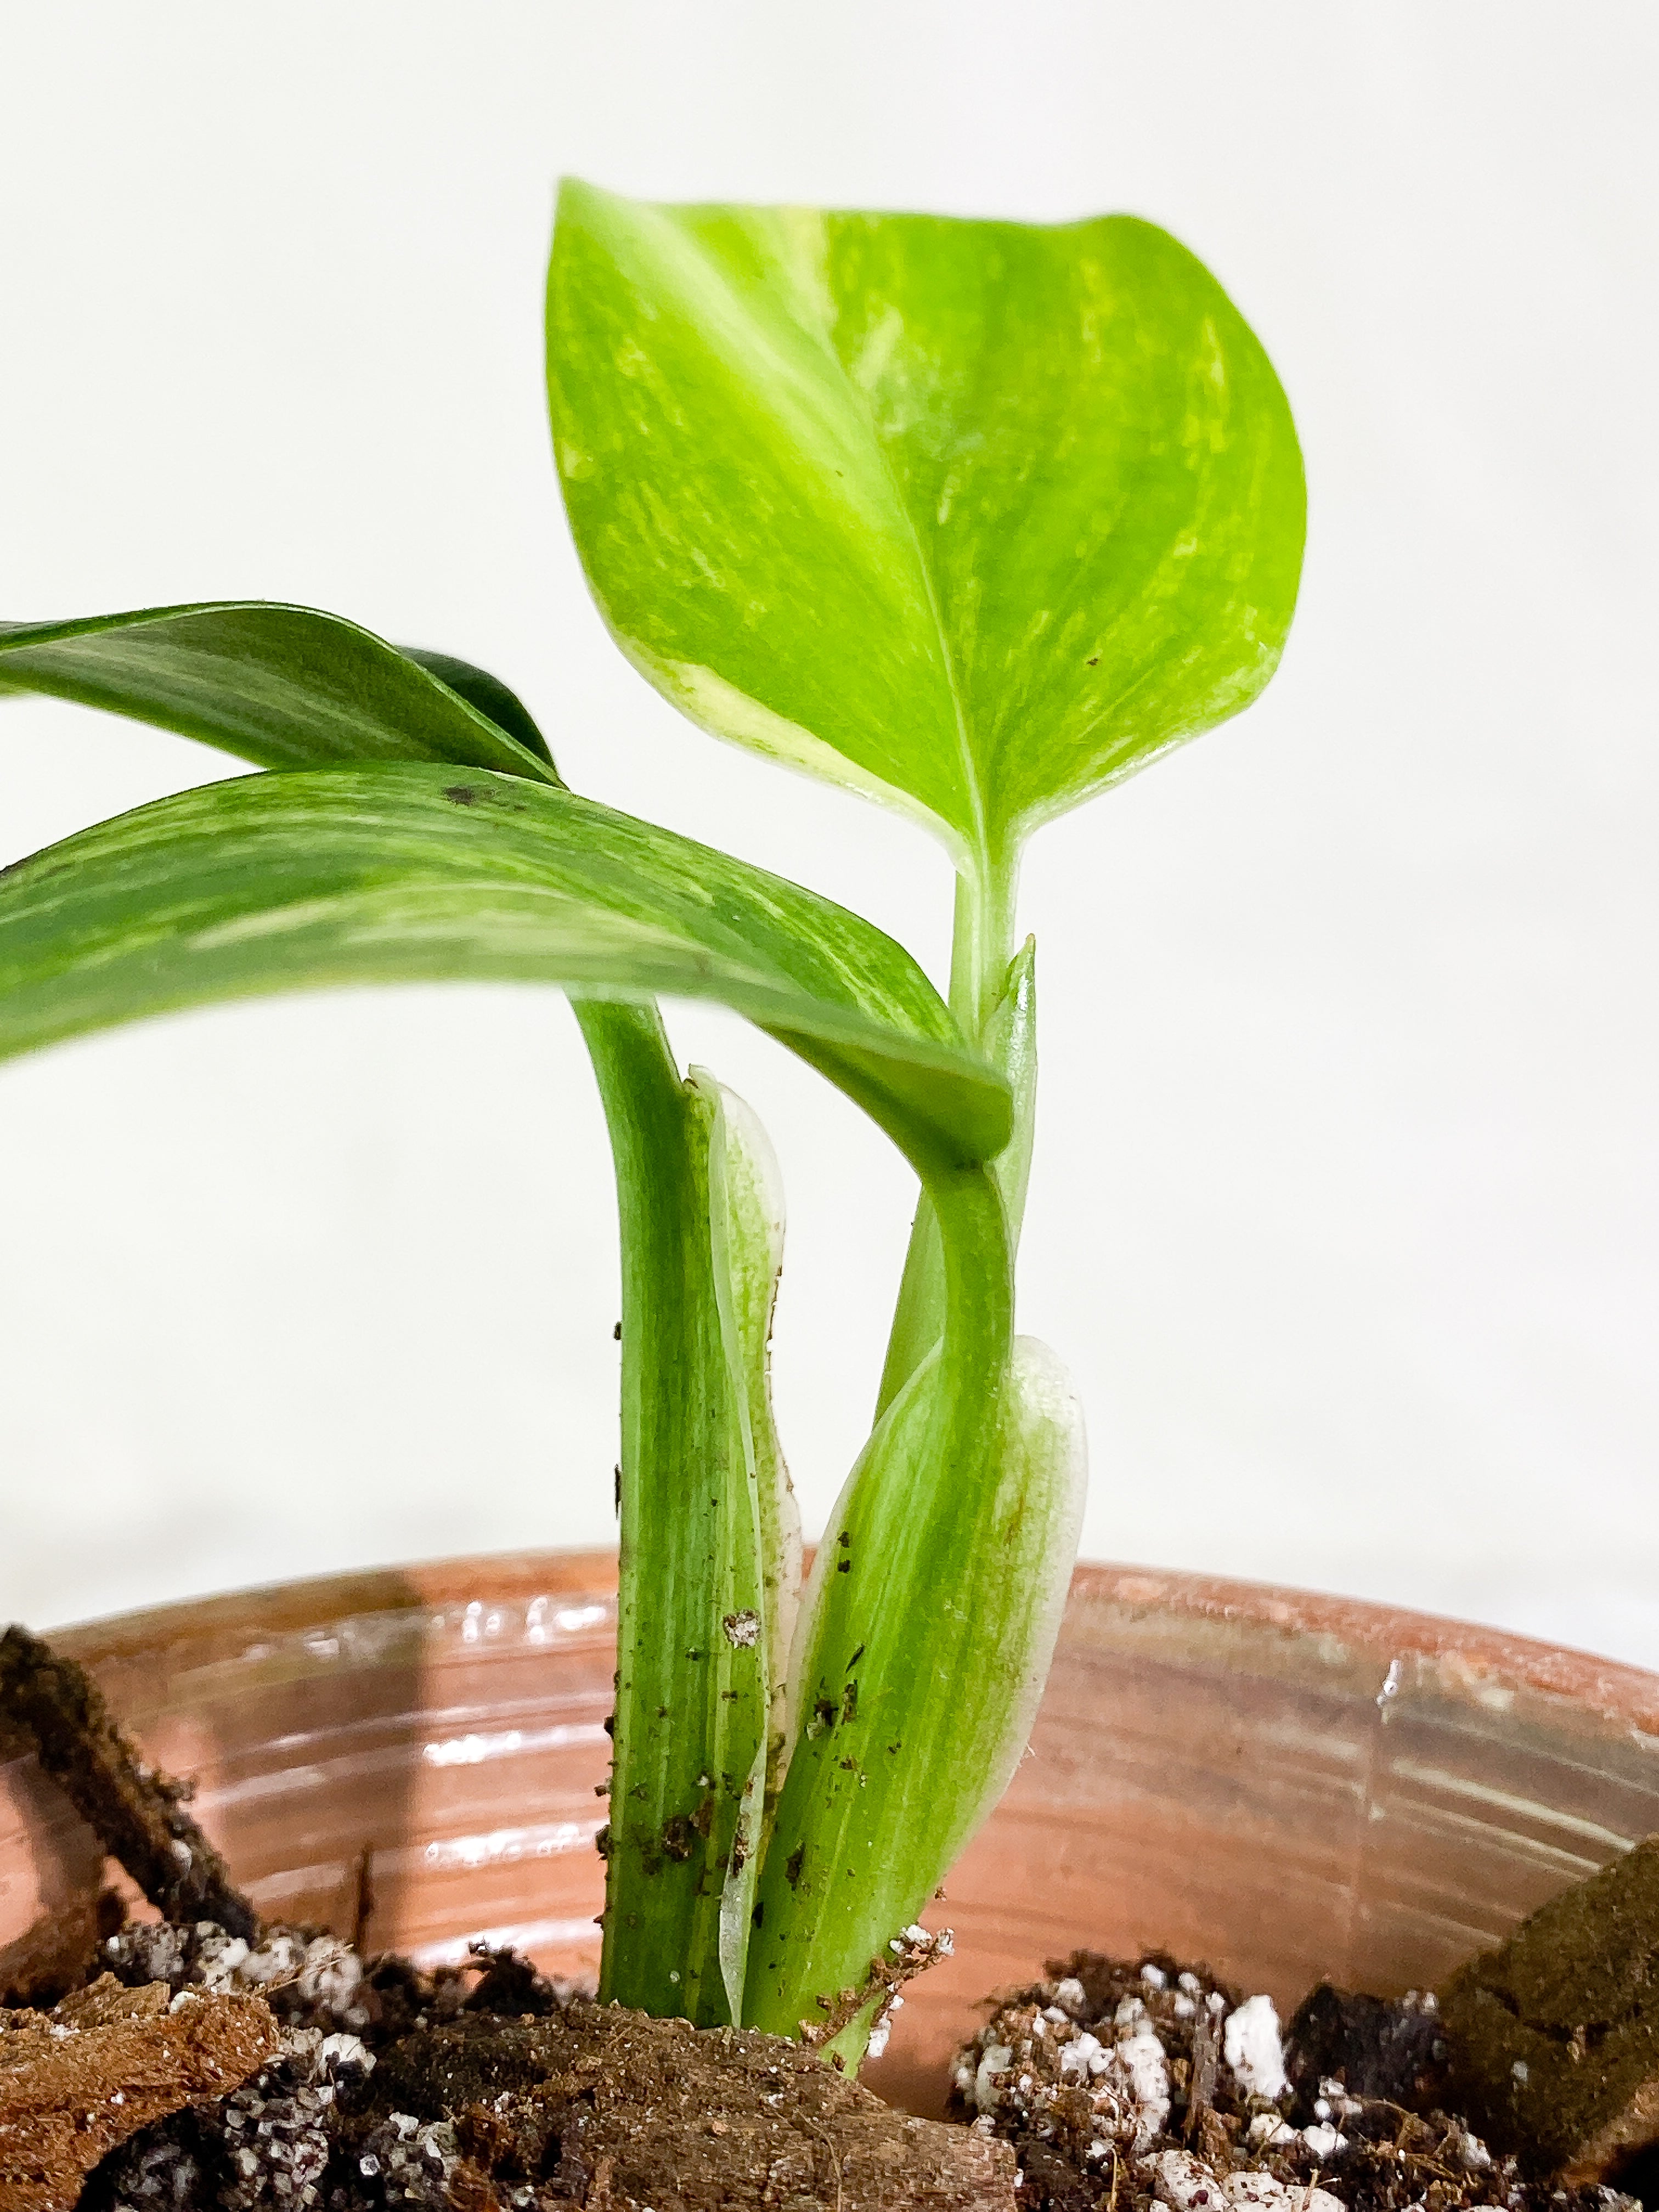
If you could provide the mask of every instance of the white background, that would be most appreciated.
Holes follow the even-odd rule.
[[[1654,727],[1656,112],[1659,23],[1650,4],[1053,0],[754,0],[24,6],[7,12],[0,190],[0,612],[23,618],[236,593],[300,599],[483,661],[523,690],[575,786],[795,875],[869,912],[939,969],[948,920],[945,866],[913,829],[718,746],[679,721],[621,662],[587,602],[560,520],[543,418],[539,300],[554,179],[569,170],[642,195],[820,201],[1050,218],[1123,208],[1164,222],[1212,264],[1268,346],[1298,413],[1313,501],[1304,601],[1279,678],[1249,715],[1042,836],[1021,915],[1040,939],[1046,1087],[1024,1265],[1022,1320],[1073,1363],[1089,1401],[1095,1471],[1086,1550],[1354,1591],[1510,1624],[1659,1665],[1658,751]],[[448,989],[276,1003],[173,1020],[0,1069],[0,1610],[39,1622],[352,1563],[609,1535],[616,1297],[608,1155],[572,1021],[552,994]],[[677,1012],[676,1042],[748,1095],[775,1132],[792,1195],[792,1249],[776,1346],[781,1411],[810,1523],[824,1515],[867,1415],[910,1200],[898,1159],[826,1086],[732,1019]],[[227,768],[204,750],[78,709],[29,701],[0,709],[0,860]]]

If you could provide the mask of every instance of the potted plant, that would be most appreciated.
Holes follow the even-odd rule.
[[[621,1541],[599,1995],[654,2016],[804,2039],[836,2069],[855,2070],[908,1976],[935,1953],[918,1917],[1006,1788],[1029,1740],[1072,1576],[1084,1474],[1081,1414],[1054,1356],[1013,1331],[1014,1261],[1032,1139],[1036,1063],[1036,950],[1014,918],[1021,848],[1039,826],[1249,704],[1273,674],[1291,621],[1303,553],[1304,476],[1287,403],[1264,353],[1212,277],[1164,232],[1125,217],[1050,227],[789,210],[650,206],[574,185],[562,194],[548,288],[548,381],[558,477],[594,599],[627,656],[696,723],[726,739],[905,810],[944,840],[957,871],[949,998],[871,923],[781,878],[569,792],[527,709],[497,678],[434,650],[394,647],[337,616],[261,602],[218,603],[0,628],[0,686],[75,699],[211,742],[269,772],[203,787],[89,829],[8,871],[0,884],[0,1054],[191,1004],[331,983],[470,977],[559,982],[574,1002],[603,1097],[615,1157],[623,1251]],[[655,1006],[659,994],[714,998],[745,1014],[847,1092],[905,1153],[921,1192],[872,1425],[806,1577],[768,1386],[768,1349],[783,1226],[775,1169],[755,1116],[708,1073],[677,1066]]]

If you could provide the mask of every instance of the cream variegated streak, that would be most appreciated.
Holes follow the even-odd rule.
[[[118,1022],[194,1005],[334,982],[468,978],[538,981],[642,1001],[658,991],[714,998],[741,1009],[852,1090],[904,1146],[971,1160],[1000,1151],[1008,1131],[1008,1097],[999,1079],[963,1048],[949,1013],[908,956],[870,924],[799,887],[538,780],[412,763],[234,780],[185,793],[89,830],[11,868],[0,884],[0,1057]]]
[[[710,1200],[716,1293],[730,1364],[741,1386],[738,1394],[745,1462],[754,1485],[759,1558],[765,1599],[763,1623],[767,1654],[769,1710],[766,1796],[774,1797],[782,1779],[787,1712],[786,1678],[799,1607],[802,1551],[799,1513],[775,1425],[771,1391],[771,1339],[775,1305],[783,1264],[786,1211],[781,1176],[770,1140],[751,1107],[704,1070],[692,1070],[692,1081],[719,1103],[710,1147]]]
[[[785,1210],[781,1180],[769,1141],[753,1109],[704,1070],[693,1069],[690,1085],[708,1111],[711,1278],[741,1445],[743,1493],[749,1508],[755,1594],[742,1613],[721,1608],[722,1641],[739,1650],[753,1645],[759,1659],[766,1702],[764,1726],[742,1785],[720,1898],[718,1954],[731,2020],[740,2023],[754,1899],[772,1802],[781,1780],[787,1747],[787,1670],[799,1603],[801,1549],[799,1517],[773,1417],[770,1375],[772,1318],[783,1257]]]
[[[907,792],[843,756],[804,726],[787,720],[708,667],[690,663],[653,659],[632,640],[617,640],[629,660],[690,720],[710,733],[783,765],[840,785],[887,805],[933,830],[940,828],[937,818]]]
[[[625,651],[692,719],[724,738],[924,813],[963,863],[983,871],[1005,865],[1029,829],[1249,703],[1276,665],[1295,599],[1304,518],[1301,463],[1284,395],[1261,349],[1214,279],[1167,234],[1126,216],[1048,226],[770,208],[656,205],[569,185],[563,192],[549,283],[550,392],[567,506],[592,589]]]

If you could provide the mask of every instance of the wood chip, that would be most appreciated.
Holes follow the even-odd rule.
[[[1650,1837],[1590,1879],[1544,1905],[1495,1949],[1477,1954],[1439,1992],[1441,2023],[1451,2066],[1447,2099],[1495,2149],[1515,2150],[1535,2171],[1554,2172],[1571,2188],[1613,2177],[1635,2153],[1659,2143],[1659,1837]]]
[[[259,1996],[186,1991],[173,2009],[165,1982],[128,1990],[108,1975],[64,1999],[50,2013],[0,2010],[0,2212],[63,2212],[76,2203],[84,2179],[109,2151],[135,2131],[190,2104],[212,2102],[238,2086],[277,2055],[281,2033],[267,2003]]]
[[[115,1723],[98,1687],[85,1670],[18,1625],[0,1636],[0,1719],[33,1741],[41,1768],[57,1781],[103,1844],[165,1917],[187,1923],[210,1919],[234,1936],[257,1942],[260,1923],[250,1903],[234,1886],[221,1855],[185,1809],[187,1786],[148,1767]]]

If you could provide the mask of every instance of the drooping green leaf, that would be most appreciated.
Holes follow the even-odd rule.
[[[787,1482],[772,1427],[766,1369],[771,1301],[781,1257],[781,1203],[759,1124],[709,1079],[682,1083],[653,1006],[586,998],[572,994],[601,1089],[617,1158],[626,1329],[623,1363],[621,1658],[614,1730],[617,1794],[610,1830],[604,1982],[608,1996],[712,2023],[739,2016],[768,1765],[782,1750],[782,1674],[799,1590],[799,1533],[786,1518]],[[447,653],[388,647],[349,623],[303,611],[256,605],[0,631],[11,653],[0,669],[189,734],[264,764],[329,767],[440,758],[558,781],[543,735],[516,695],[491,674]],[[731,1642],[723,1625],[753,1613],[755,1640]]]
[[[544,741],[514,696],[495,678],[448,656],[402,652],[355,624],[319,611],[255,600],[168,607],[58,622],[0,624],[0,693],[30,690],[125,714],[209,744],[264,767],[281,769],[385,762],[437,761],[557,781]]]
[[[1009,1133],[1006,1087],[963,1048],[950,1013],[903,949],[854,915],[776,877],[541,782],[427,765],[242,778],[183,793],[78,834],[0,875],[0,1058],[66,1036],[174,1008],[316,985],[468,977],[548,981],[638,1000],[659,992],[721,1000],[773,1031],[842,1084],[915,1157],[977,1160],[998,1152]]]
[[[829,1521],[808,1589],[790,1767],[763,1873],[746,2007],[752,2025],[788,2034],[823,2014],[817,2000],[866,1986],[872,1961],[914,1921],[961,1848],[1002,1793],[1024,1749],[1048,1667],[1077,1547],[1086,1473],[1080,1408],[1060,1363],[1036,1340],[1018,1339],[993,1426],[968,1457],[939,1449],[940,1358],[933,1354],[911,1378],[878,1428]],[[869,2013],[840,2047],[856,2063]]]
[[[535,759],[547,780],[561,782],[544,735],[515,693],[492,673],[456,656],[426,648],[406,646],[396,649],[435,678]],[[479,765],[491,766],[497,763],[480,761]]]
[[[1286,401],[1262,349],[1212,276],[1165,232],[1122,216],[1047,227],[933,217],[636,203],[572,182],[562,195],[547,295],[550,399],[563,495],[592,590],[625,653],[694,720],[721,736],[921,812],[961,854],[1004,856],[1028,830],[1248,704],[1276,665],[1294,605],[1304,532],[1303,469]]]

